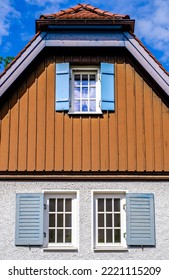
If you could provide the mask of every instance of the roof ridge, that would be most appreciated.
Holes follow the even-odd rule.
[[[71,14],[73,12],[77,12],[81,9],[83,9],[87,11],[92,12],[96,14],[101,16],[114,17],[119,17],[126,18],[130,19],[129,15],[125,15],[112,13],[105,10],[102,10],[89,4],[82,4],[80,3],[75,6],[67,9],[62,10],[53,14],[45,14],[40,16],[41,19],[44,18],[52,16],[55,17],[60,17],[62,16]]]

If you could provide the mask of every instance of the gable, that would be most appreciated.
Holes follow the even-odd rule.
[[[37,32],[35,36],[0,76],[0,95],[1,99],[0,114],[0,170],[2,177],[4,172],[19,172],[24,173],[41,172],[63,174],[86,174],[98,172],[105,174],[126,174],[164,172],[169,172],[168,158],[169,154],[168,111],[169,79],[168,74],[153,56],[147,50],[133,33],[134,27],[134,21],[127,15],[119,15],[100,10],[89,5],[79,4],[73,8],[50,15],[42,15],[36,23]],[[97,109],[94,114],[72,115],[73,110],[66,112],[61,107],[60,112],[55,111],[55,106],[58,88],[56,76],[56,64],[65,63],[74,67],[68,67],[67,76],[67,88],[69,88],[69,80],[70,70],[79,67],[87,69],[94,67],[100,87],[97,86],[101,93],[103,84],[99,80],[99,75],[103,77],[100,65],[111,64],[111,73],[110,84],[114,83],[112,92],[113,100],[110,92],[97,102]],[[107,107],[102,108],[103,102],[113,103],[111,110]],[[69,109],[70,93],[67,91],[65,97]]]
[[[47,52],[45,56],[41,55],[34,65],[25,75],[22,84],[18,80],[18,85],[12,90],[3,106],[1,104],[0,129],[0,169],[1,171],[54,172],[91,172],[126,172],[160,172],[169,170],[168,160],[169,152],[169,118],[169,111],[168,107],[157,94],[158,89],[149,85],[143,73],[137,71],[137,67],[134,60],[130,62],[125,51],[117,51],[112,56],[110,51],[105,57],[104,50],[99,54],[94,51],[90,53],[88,49],[81,54],[81,49],[74,51],[67,52],[66,55],[60,49]],[[104,112],[103,115],[83,116],[68,115],[67,113],[54,111],[55,103],[55,62],[68,61],[72,63],[91,63],[110,62],[115,64],[115,112]]]

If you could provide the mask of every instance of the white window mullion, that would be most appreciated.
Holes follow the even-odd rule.
[[[58,220],[57,209],[58,201],[59,200],[55,199],[55,224],[56,222],[55,227],[55,241],[57,244],[58,241],[58,237],[57,239],[58,235],[57,233],[58,229]]]
[[[104,243],[105,245],[107,240],[106,237],[106,226],[107,228],[106,221],[106,200],[104,197]]]
[[[63,216],[63,229],[62,227],[63,233],[63,243],[65,243],[65,197],[63,200],[63,214],[62,212]]]
[[[96,240],[98,245],[99,239],[98,241],[99,236],[98,231],[98,215],[99,217],[98,212],[98,207],[99,209],[98,204],[99,202],[97,198],[96,208],[97,206],[96,211]]]

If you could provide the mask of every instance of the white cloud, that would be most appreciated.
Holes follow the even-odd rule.
[[[20,17],[20,13],[13,7],[11,1],[9,0],[4,0],[1,2],[0,15],[0,45],[2,42],[2,38],[3,36],[7,36],[9,35],[9,31],[11,23],[11,20],[15,18],[19,18]]]
[[[62,5],[67,3],[69,1],[67,0],[56,0],[58,1],[54,0],[25,0],[26,3],[32,5],[40,7],[38,8],[43,8],[43,11],[51,10],[49,11],[52,12],[52,10],[54,7],[56,12],[60,7]]]
[[[24,0],[25,2],[26,3],[33,6],[37,6],[37,10],[36,11],[35,16],[37,19],[40,15],[45,14],[58,12],[60,10],[64,7],[68,8],[67,7],[68,4],[68,6],[72,6],[72,3],[69,5],[70,0]],[[73,6],[77,4],[75,3],[80,1],[76,0],[74,1],[70,1],[73,2]]]
[[[135,19],[135,33],[138,37],[140,39],[150,48],[155,51],[159,51],[163,55],[158,59],[168,65],[169,57],[169,0],[141,0],[133,1],[131,0],[126,2],[126,0],[120,0],[114,3],[110,9],[111,12],[129,14],[131,19]]]
[[[26,32],[21,32],[23,33],[20,33],[21,40],[24,41],[28,42],[33,36],[34,35]]]
[[[64,2],[64,0],[56,0],[58,1],[54,0],[42,0],[44,1],[40,0],[25,0],[26,3],[33,5],[42,6],[46,6],[48,4],[53,4],[51,5],[55,4],[56,5]]]
[[[168,61],[169,61],[169,23],[168,17],[169,13],[169,4],[168,0],[155,0],[155,1],[148,4],[146,13],[140,13],[140,10],[136,11],[136,35],[141,39],[148,45],[153,49],[161,52],[162,56],[160,58],[161,61],[169,65]]]
[[[7,41],[9,42],[6,42],[3,46],[3,52],[6,53],[12,48],[12,46],[11,42]]]

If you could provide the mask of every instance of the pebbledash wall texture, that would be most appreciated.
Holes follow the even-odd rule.
[[[17,182],[3,181],[0,185],[1,208],[0,223],[1,227],[0,250],[0,259],[13,259],[17,260],[26,259],[46,259],[57,260],[69,259],[73,260],[80,259],[113,259],[117,260],[124,259],[169,259],[169,240],[168,235],[169,221],[168,200],[169,202],[168,182],[147,182],[143,181],[137,182],[120,181],[80,182],[74,181],[68,182],[64,181],[50,182],[41,181],[33,182],[23,181]],[[92,227],[92,215],[93,211],[92,206],[92,192],[97,190],[105,190],[118,191],[125,190],[132,193],[153,193],[155,198],[155,218],[156,240],[156,247],[138,247],[132,248],[128,245],[128,250],[123,252],[93,252],[92,243]],[[35,193],[44,191],[45,190],[51,190],[55,191],[60,190],[79,190],[79,243],[77,251],[59,251],[49,252],[43,251],[43,248],[38,246],[15,246],[15,226],[16,204],[16,193]]]

